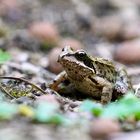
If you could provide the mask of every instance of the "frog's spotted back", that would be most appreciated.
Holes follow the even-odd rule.
[[[110,61],[106,59],[97,57],[93,58],[95,57],[92,58],[95,62],[100,63],[107,66],[111,68],[111,67],[114,68],[114,64]]]
[[[113,64],[113,63],[106,59],[95,57],[96,58],[92,58],[94,67],[96,71],[96,75],[97,75],[104,78],[110,82],[115,83],[117,74],[117,72]]]

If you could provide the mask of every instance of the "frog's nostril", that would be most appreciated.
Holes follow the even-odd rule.
[[[62,48],[62,52],[63,51],[66,49]]]

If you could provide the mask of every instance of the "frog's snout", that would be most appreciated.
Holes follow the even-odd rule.
[[[71,50],[70,46],[67,46],[63,48],[61,53],[58,57],[57,63],[58,62],[59,62],[65,58],[63,57],[67,57],[75,55],[73,54],[75,53]]]
[[[58,57],[57,63],[58,62],[59,62],[65,58],[63,57],[68,57],[73,55],[73,54],[62,52],[64,53],[61,53]]]

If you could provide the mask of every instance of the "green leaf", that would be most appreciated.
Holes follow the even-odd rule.
[[[1,120],[6,119],[11,119],[18,111],[18,107],[16,105],[4,102],[1,102],[0,105],[0,119],[3,119]]]
[[[56,125],[64,123],[66,118],[61,114],[55,113],[51,115],[46,119],[45,123],[46,122],[49,123],[58,124]]]
[[[119,100],[120,103],[130,105],[140,102],[140,101],[134,94],[128,93],[130,94],[127,94],[122,98]]]
[[[113,119],[117,118],[121,118],[125,117],[128,113],[129,111],[126,106],[118,104],[119,103],[113,103],[111,104],[110,104],[104,108],[103,112],[101,116],[101,117],[108,118],[115,118]]]
[[[7,61],[11,58],[9,54],[10,53],[5,52],[0,49],[0,64],[2,64]]]
[[[89,100],[86,100],[81,104],[80,109],[82,111],[90,112],[95,116],[100,116],[101,112],[102,114],[103,109],[101,105]]]
[[[50,121],[55,122],[56,121],[57,123],[59,118],[55,116],[57,111],[58,111],[59,108],[60,107],[55,104],[48,103],[44,102],[40,102],[37,106],[36,110],[35,111],[35,119],[40,122],[49,122]]]
[[[140,100],[133,94],[128,94],[125,96],[117,102],[113,103],[111,103],[106,106],[105,107],[101,116],[107,118],[114,118],[116,119],[121,118],[119,119],[126,118],[131,116],[135,116],[138,119],[140,119]]]

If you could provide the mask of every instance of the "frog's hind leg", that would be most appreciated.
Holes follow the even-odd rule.
[[[115,85],[115,90],[119,91],[119,92],[124,94],[125,93],[129,90],[132,90],[133,92],[133,90],[132,86],[131,81],[125,69],[123,68],[118,70],[118,74]]]
[[[59,87],[58,87],[60,83],[61,83],[65,80],[67,79],[67,75],[65,71],[62,72],[56,76],[56,78],[52,81],[53,82],[49,84],[49,88],[54,89],[52,90],[58,91],[59,89]]]

